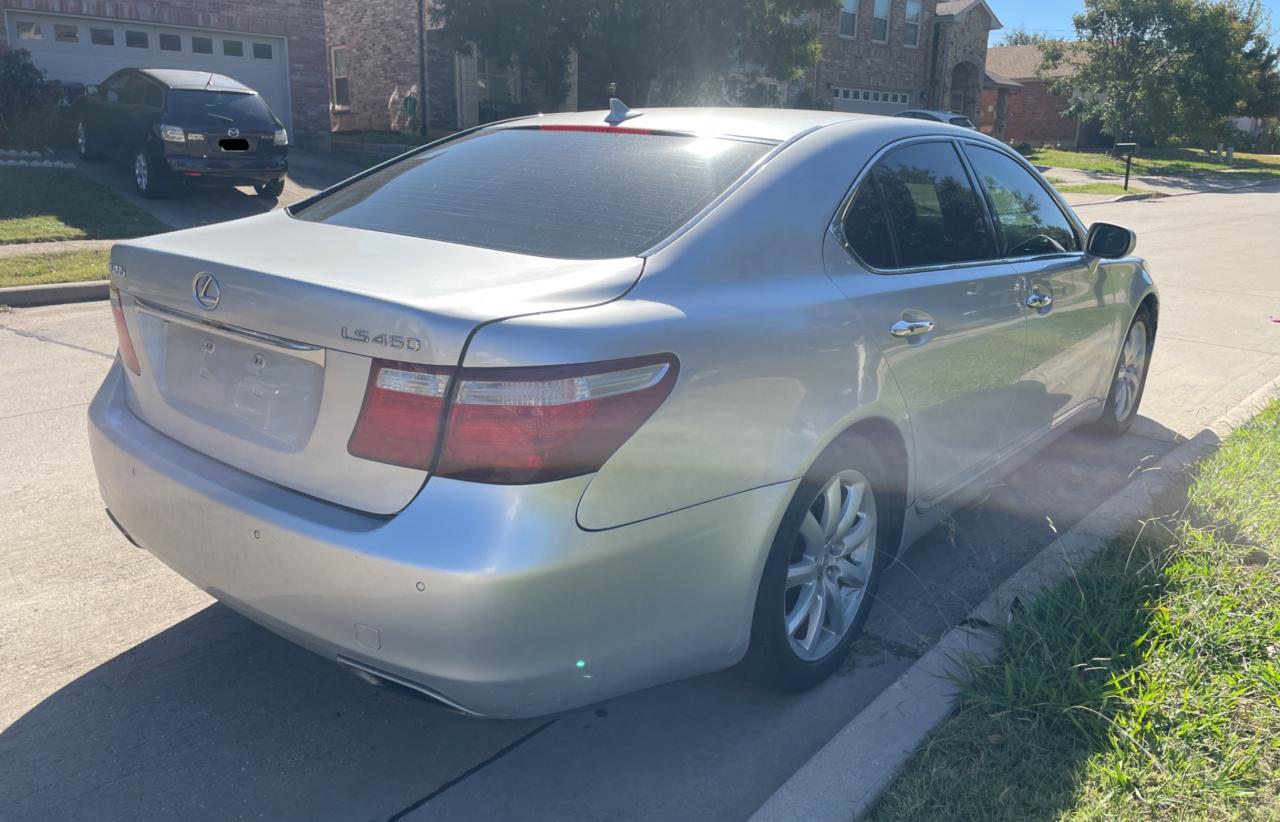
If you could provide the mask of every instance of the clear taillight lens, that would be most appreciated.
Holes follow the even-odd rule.
[[[283,128],[275,130],[273,138],[273,145],[280,146],[284,146],[288,144],[288,137],[287,130]]]
[[[128,330],[124,314],[119,290],[113,286],[109,291],[110,303],[117,335],[118,351],[124,365],[135,375],[141,375],[140,364]]]
[[[677,361],[672,355],[577,365],[504,369],[462,369],[449,411],[436,475],[478,482],[516,484],[543,482],[594,472],[643,424],[669,394],[677,376]],[[431,467],[452,370],[375,359],[372,366],[363,407],[347,449],[356,456],[419,469]]]
[[[385,360],[373,360],[363,405],[354,430],[348,444],[348,452],[357,457],[424,470],[430,467],[434,455],[450,372],[446,369]]]
[[[512,484],[543,482],[594,472],[640,427],[667,397],[675,381],[677,366],[674,356],[544,368],[496,369],[464,369],[450,413],[437,475],[481,482]]]
[[[166,142],[183,143],[186,141],[186,135],[184,130],[181,126],[169,125],[160,125],[159,130],[161,138]]]

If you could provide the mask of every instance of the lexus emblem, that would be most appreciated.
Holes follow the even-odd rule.
[[[219,306],[220,296],[220,285],[210,272],[199,272],[193,280],[193,296],[195,300],[203,309],[211,311]]]
[[[227,130],[227,136],[234,138],[240,136],[240,132],[238,128],[232,127]]]

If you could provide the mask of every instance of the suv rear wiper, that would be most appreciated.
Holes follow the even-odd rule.
[[[205,112],[208,116],[220,119],[225,121],[234,123],[236,121],[232,117],[211,112]]]

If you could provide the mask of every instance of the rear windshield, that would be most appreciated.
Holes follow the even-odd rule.
[[[186,89],[176,89],[169,92],[168,111],[176,116],[194,118],[197,122],[202,118],[245,125],[265,126],[274,125],[275,119],[269,108],[259,95],[243,92],[209,91]]]
[[[455,140],[405,159],[333,192],[294,214],[305,220],[535,255],[565,258],[607,258],[639,255],[685,224],[771,149],[769,144],[718,138],[498,128]]]

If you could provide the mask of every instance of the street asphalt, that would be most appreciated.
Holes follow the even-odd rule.
[[[501,722],[464,719],[397,694],[371,688],[320,657],[299,649],[221,606],[119,536],[102,511],[87,448],[84,409],[114,356],[115,342],[108,306],[104,302],[0,312],[0,489],[0,672],[0,819],[369,820],[591,820],[744,819],[838,730],[1025,560],[1172,447],[1280,373],[1280,283],[1273,274],[1280,251],[1280,190],[1272,188],[1080,207],[1085,222],[1107,220],[1135,227],[1162,291],[1160,330],[1140,422],[1119,442],[1073,434],[1042,453],[916,545],[902,562],[888,569],[866,634],[842,672],[812,693],[790,697],[761,691],[730,671],[663,686],[545,720]]]

